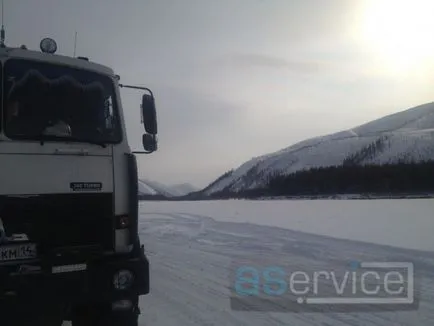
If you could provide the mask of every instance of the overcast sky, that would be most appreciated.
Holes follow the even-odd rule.
[[[430,0],[414,11],[416,0],[397,6],[398,0],[393,1],[395,9],[389,10],[390,0],[360,1],[350,0],[58,0],[5,0],[6,41],[11,46],[23,44],[38,50],[41,37],[52,37],[57,41],[60,54],[73,55],[74,31],[78,33],[77,55],[89,56],[91,60],[111,66],[121,77],[122,82],[144,85],[152,88],[156,96],[159,124],[159,151],[151,155],[144,155],[139,158],[140,173],[142,177],[169,184],[187,182],[202,187],[223,173],[253,157],[281,149],[301,140],[353,127],[363,123],[434,99],[434,54],[432,37],[427,34],[433,30]],[[139,112],[140,93],[124,90],[122,92],[130,145],[140,150],[142,129]],[[430,19],[422,19],[425,12]]]

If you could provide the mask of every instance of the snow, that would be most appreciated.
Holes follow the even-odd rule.
[[[247,325],[252,326],[311,325],[365,325],[370,326],[397,325],[430,325],[434,317],[434,247],[432,211],[434,207],[434,199],[414,199],[410,200],[282,201],[246,201],[242,200],[197,202],[140,202],[141,216],[139,226],[141,240],[144,245],[151,264],[151,293],[140,300],[141,313],[139,325],[167,326],[172,325],[198,326],[207,325]],[[340,270],[350,261],[394,261],[413,262],[421,291],[416,293],[420,301],[418,310],[383,312],[303,313],[290,313],[239,311],[232,310],[229,299],[233,285],[232,274],[237,266],[251,261],[256,265],[264,263],[286,267],[291,270]],[[424,250],[416,252],[405,248]]]
[[[353,128],[356,133],[360,135],[365,135],[376,134],[388,131],[395,131],[407,127],[415,127],[420,124],[419,129],[432,128],[434,119],[433,112],[434,114],[434,103],[428,103],[410,109],[393,114],[384,117],[362,125],[356,128]],[[423,121],[423,124],[419,123]]]
[[[225,222],[249,223],[293,230],[337,238],[361,241],[410,249],[434,251],[434,238],[432,234],[434,227],[434,221],[432,215],[434,208],[434,199],[418,199],[382,200],[344,200],[340,201],[328,200],[280,200],[258,201],[237,200],[217,201],[173,202],[141,202],[141,212],[154,212],[155,217],[164,216],[169,212],[177,215],[184,214],[193,214],[210,217],[215,220]]]
[[[234,172],[205,190],[208,195],[222,190],[228,187],[233,191],[248,189],[263,185],[268,176],[276,172],[288,174],[305,169],[341,165],[346,157],[359,152],[369,145],[374,143],[382,137],[386,137],[384,141],[386,145],[383,151],[378,151],[373,159],[365,159],[361,164],[371,163],[378,164],[392,163],[404,158],[416,161],[434,159],[434,102],[385,117],[349,130],[329,135],[306,140],[274,153],[261,156],[248,161],[233,171]]]

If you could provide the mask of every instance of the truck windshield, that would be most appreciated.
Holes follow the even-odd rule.
[[[3,100],[5,133],[10,139],[56,140],[61,141],[65,140],[101,143],[115,143],[120,141],[120,129],[113,83],[110,77],[89,71],[62,66],[20,59],[9,59],[4,66],[4,81]]]

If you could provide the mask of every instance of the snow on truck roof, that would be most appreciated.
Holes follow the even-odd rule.
[[[107,75],[114,77],[115,75],[113,70],[109,67],[83,59],[61,55],[47,53],[31,50],[19,48],[0,48],[0,58],[9,58],[26,59],[49,63],[67,66],[80,69],[88,70]]]

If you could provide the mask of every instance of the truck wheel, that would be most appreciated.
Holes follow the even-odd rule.
[[[134,313],[128,313],[121,316],[112,316],[112,318],[104,325],[117,326],[138,326],[138,315]]]
[[[129,313],[122,316],[114,316],[110,314],[104,316],[88,315],[83,318],[78,318],[72,317],[72,326],[138,326],[138,315],[131,313]]]
[[[4,321],[5,325],[12,326],[26,326],[30,325],[35,326],[62,326],[62,320],[60,319],[53,320],[45,318],[43,318],[39,316],[33,316],[33,318],[24,318],[20,316],[9,320],[2,321],[2,326]]]
[[[30,325],[35,326],[61,326],[64,312],[64,307],[61,305],[56,305],[54,302],[47,305],[40,305],[38,306],[36,302],[28,302],[20,301],[3,305],[3,301],[0,310],[0,325],[15,326],[26,326]]]
[[[138,314],[136,308],[132,311],[128,312],[121,312],[121,313],[109,311],[108,306],[94,305],[87,305],[85,306],[76,307],[73,312],[71,318],[72,326],[138,326]]]

